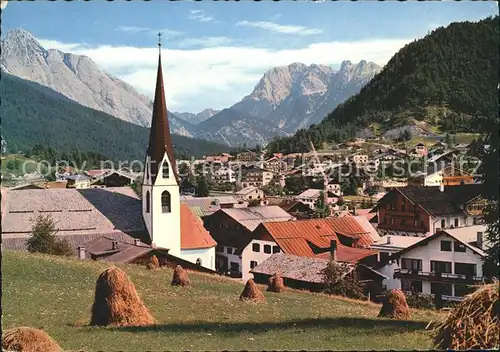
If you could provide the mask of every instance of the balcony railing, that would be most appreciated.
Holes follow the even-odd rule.
[[[472,275],[458,274],[446,273],[428,272],[420,271],[413,269],[394,269],[394,278],[407,277],[411,277],[425,279],[425,278],[429,279],[446,280],[444,281],[453,280],[457,280],[479,282],[483,281],[483,277],[474,276]]]

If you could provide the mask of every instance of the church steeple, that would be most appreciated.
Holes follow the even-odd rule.
[[[159,50],[159,56],[157,74],[156,87],[154,101],[152,118],[147,155],[150,159],[151,165],[150,169],[152,182],[154,184],[160,169],[162,161],[166,153],[168,159],[177,182],[179,185],[179,179],[177,171],[175,159],[170,132],[167,113],[167,108],[164,91],[164,87],[161,62],[161,34],[159,33],[159,40],[158,44]]]

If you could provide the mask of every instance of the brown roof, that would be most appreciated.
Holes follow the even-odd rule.
[[[341,235],[355,239],[358,239],[358,244],[363,246],[372,244],[373,240],[370,233],[365,230],[353,217],[346,217],[344,218],[333,218],[302,220],[283,222],[266,222],[261,225],[285,253],[301,256],[328,258],[329,255],[330,241],[334,239],[337,243],[337,257],[338,261],[349,262],[355,262],[367,256],[375,254],[375,251],[362,248],[355,248],[343,245],[340,241],[338,236]],[[322,253],[314,252],[313,247],[320,249]]]
[[[156,87],[154,102],[152,119],[147,154],[151,159],[151,174],[153,183],[155,182],[157,174],[164,156],[167,152],[168,159],[178,184],[180,183],[176,165],[175,157],[173,149],[168,120],[165,96],[161,62],[161,55],[160,53],[158,64]]]
[[[217,244],[211,236],[209,232],[205,229],[201,220],[197,215],[193,214],[191,210],[187,204],[181,203],[180,207],[181,213],[181,249],[190,249],[211,248]]]

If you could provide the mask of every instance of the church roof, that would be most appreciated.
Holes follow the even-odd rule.
[[[206,229],[204,227],[200,217],[194,214],[187,204],[181,203],[180,207],[181,217],[181,249],[186,250],[192,249],[211,248],[217,244]]]
[[[153,184],[155,182],[158,171],[160,169],[163,158],[166,153],[176,179],[179,184],[179,180],[169,127],[164,89],[161,61],[161,52],[159,58],[158,65],[156,86],[149,140],[147,151],[147,156],[151,157],[151,172]]]

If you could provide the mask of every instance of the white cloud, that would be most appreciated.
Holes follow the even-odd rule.
[[[3,10],[7,7],[8,3],[8,1],[6,0],[1,0],[0,3],[0,9]]]
[[[240,21],[236,23],[237,26],[241,26],[259,28],[267,30],[272,32],[284,34],[291,34],[305,36],[323,33],[322,29],[312,28],[308,28],[303,26],[287,25],[281,25],[273,22],[267,21],[252,22],[244,20],[246,21]]]
[[[135,34],[140,33],[144,33],[144,32],[157,35],[156,34],[160,31],[164,37],[169,38],[175,37],[183,33],[178,31],[167,29],[154,29],[145,27],[125,26],[121,26],[116,28],[116,31],[118,31]]]
[[[190,13],[189,19],[194,20],[200,22],[211,22],[215,21],[215,18],[206,14],[205,13],[203,10],[191,10]]]
[[[219,109],[228,107],[250,93],[265,71],[273,67],[287,65],[293,62],[301,62],[308,65],[313,63],[331,65],[338,65],[344,60],[355,62],[362,60],[372,61],[380,65],[386,64],[393,54],[414,38],[407,39],[385,39],[350,42],[327,42],[311,44],[301,48],[277,50],[265,48],[228,46],[229,45],[195,49],[162,49],[162,57],[167,101],[171,110],[196,112],[208,107]],[[140,91],[152,97],[154,92],[158,49],[156,47],[144,48],[103,45],[91,48],[80,44],[70,44],[49,40],[39,40],[45,48],[54,48],[90,57],[105,71],[124,80]]]
[[[177,42],[173,42],[173,44],[180,48],[184,48],[196,46],[203,47],[211,47],[225,45],[229,44],[233,42],[233,38],[223,37],[198,37],[196,38],[186,38]]]

